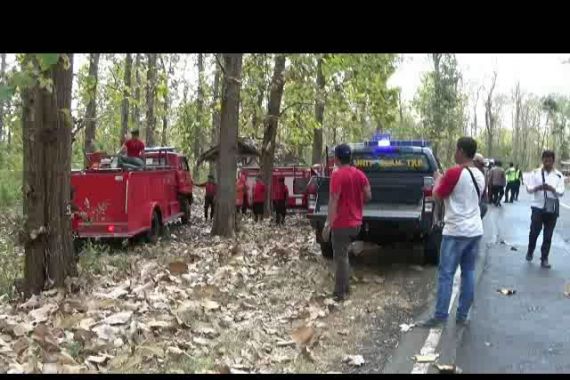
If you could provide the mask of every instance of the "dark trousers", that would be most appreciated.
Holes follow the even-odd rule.
[[[543,240],[541,251],[541,260],[545,260],[548,259],[553,233],[557,220],[557,215],[544,213],[542,209],[532,208],[531,223],[529,237],[528,252],[532,257],[536,246],[536,242],[544,225]]]
[[[513,190],[514,200],[517,201],[518,201],[518,199],[520,188],[521,182],[519,181],[515,181],[513,185]],[[512,200],[511,201],[512,203]]]
[[[350,268],[348,250],[350,245],[358,236],[360,228],[357,227],[353,228],[345,228],[333,229],[331,234],[335,268],[335,281],[334,296],[343,297],[350,292],[349,282],[350,278]]]
[[[208,212],[209,208],[211,210],[210,215],[210,219],[213,219],[214,212],[214,208],[215,200],[213,196],[206,196],[205,198],[204,209],[204,213],[206,221],[208,218]]]
[[[514,197],[515,182],[508,182],[506,187],[505,194],[505,203],[513,203]],[[510,195],[510,201],[509,198],[509,193]]]
[[[276,215],[276,224],[284,224],[284,222],[286,214],[286,201],[284,200],[277,200],[273,202],[274,208]]]
[[[122,155],[118,156],[118,164],[123,167],[130,168],[141,168],[145,166],[145,162],[140,158],[136,157],[130,157],[126,155]]]
[[[255,203],[253,205],[253,209],[255,223],[261,220],[263,220],[264,207],[264,203]]]
[[[498,186],[494,185],[493,187],[492,185],[492,195],[491,199],[492,203],[498,206],[499,205],[504,194],[504,187],[502,186]]]

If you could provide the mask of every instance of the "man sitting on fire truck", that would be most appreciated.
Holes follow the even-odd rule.
[[[131,138],[126,141],[122,147],[119,157],[119,166],[125,164],[134,166],[139,168],[144,166],[144,162],[141,157],[144,152],[145,146],[143,142],[139,138],[139,131],[134,129],[131,133]]]

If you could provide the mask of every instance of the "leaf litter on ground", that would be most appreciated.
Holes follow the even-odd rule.
[[[325,359],[336,340],[357,337],[352,328],[353,320],[345,318],[341,330],[342,334],[329,333],[327,320],[339,313],[360,313],[361,301],[340,305],[322,294],[328,294],[332,279],[309,227],[302,216],[288,218],[286,227],[277,230],[266,221],[261,227],[248,220],[241,220],[237,239],[224,239],[210,236],[210,225],[194,215],[190,227],[181,227],[175,239],[161,242],[156,246],[136,245],[119,260],[111,261],[112,256],[101,255],[99,259],[108,271],[95,275],[86,268],[80,268],[80,276],[66,280],[66,292],[50,290],[14,306],[0,304],[0,334],[6,334],[11,340],[0,340],[0,362],[9,363],[3,372],[18,373],[81,373],[117,371],[186,372],[218,371],[224,366],[231,373],[295,372],[298,365],[305,362],[326,372],[333,363],[339,363],[343,357]],[[384,287],[384,279],[374,275],[358,285],[374,287],[376,293]],[[365,360],[356,354],[348,363],[354,366],[362,366]],[[113,262],[126,261],[130,270],[126,271]],[[33,351],[34,344],[40,348],[40,352]]]

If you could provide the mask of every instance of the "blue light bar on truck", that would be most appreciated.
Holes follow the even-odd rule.
[[[390,141],[389,140],[391,139],[391,135],[388,133],[375,133],[372,138],[372,141],[377,141],[375,142],[386,140]]]
[[[414,147],[412,146],[421,147],[427,147],[431,146],[431,142],[424,140],[380,140],[376,141],[370,141],[366,143],[367,146],[380,147],[378,148],[387,147]]]

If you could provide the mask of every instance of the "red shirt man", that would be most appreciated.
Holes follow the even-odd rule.
[[[127,140],[124,144],[123,150],[126,150],[128,157],[140,158],[144,151],[145,147],[144,143],[139,139],[139,134],[138,130],[131,131],[131,139]]]
[[[207,182],[205,186],[206,194],[206,196],[213,197],[215,197],[217,192],[217,187],[216,183],[212,182]]]
[[[324,229],[327,236],[329,228],[332,232],[332,246],[336,265],[335,284],[333,295],[335,299],[339,301],[343,300],[349,292],[349,279],[350,269],[348,257],[348,247],[357,238],[362,222],[362,214],[364,202],[371,199],[371,191],[368,179],[363,172],[354,167],[350,166],[351,160],[351,148],[346,144],[342,144],[335,147],[335,162],[338,168],[331,174],[328,214]]]
[[[266,187],[261,178],[258,176],[253,192],[253,209],[255,223],[263,219],[265,196]]]
[[[287,200],[289,196],[289,192],[287,187],[284,182],[284,178],[280,178],[280,179],[275,186],[273,190],[272,199],[274,201],[282,201]]]
[[[352,228],[359,227],[362,223],[362,212],[365,199],[363,189],[370,184],[367,178],[361,170],[351,166],[341,166],[338,170],[334,171],[331,176],[330,194],[338,197],[336,216],[332,221],[331,229]]]
[[[208,210],[210,210],[210,219],[213,219],[215,202],[215,198],[217,191],[217,186],[213,175],[208,175],[208,182],[200,184],[196,184],[196,186],[201,187],[205,187],[204,209],[205,215],[205,219],[208,220]]]
[[[262,180],[259,177],[254,188],[253,201],[254,205],[256,203],[264,203],[265,201],[265,195],[266,187]]]

